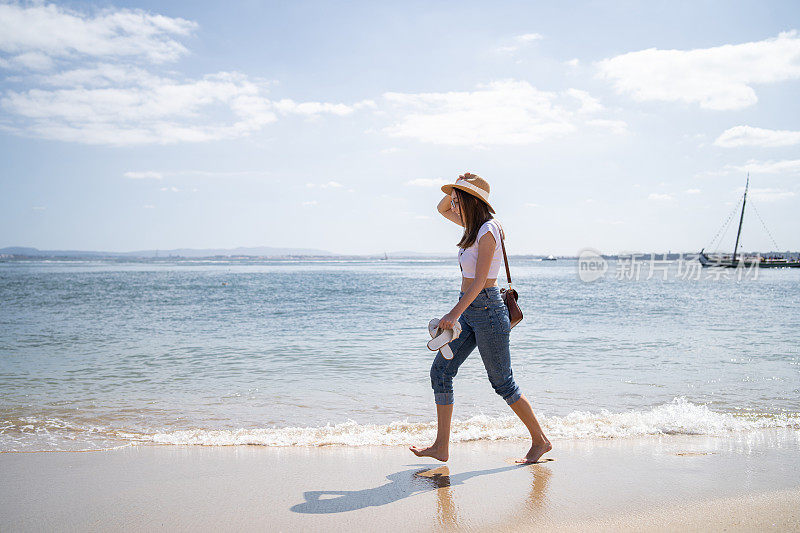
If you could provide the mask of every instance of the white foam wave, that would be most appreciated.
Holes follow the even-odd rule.
[[[597,413],[587,412],[574,412],[562,417],[542,417],[540,422],[550,438],[563,439],[632,437],[636,436],[681,434],[690,435],[719,435],[732,432],[771,428],[800,428],[800,414],[772,415],[737,415],[715,412],[704,405],[692,404],[681,397],[648,410],[614,413],[604,410]],[[383,425],[364,425],[349,421],[344,423],[319,427],[296,427],[225,430],[194,429],[135,436],[135,440],[177,445],[213,445],[314,446],[341,445],[345,446],[398,445],[433,440],[436,430],[435,423],[395,422]],[[495,418],[481,415],[452,423],[451,442],[517,439],[528,437],[526,429],[515,416]]]

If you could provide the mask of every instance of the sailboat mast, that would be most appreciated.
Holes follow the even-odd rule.
[[[742,225],[744,213],[746,201],[747,192],[749,184],[749,173],[748,171],[746,185],[744,193],[743,202],[737,234],[736,241],[733,253],[733,257],[732,262],[735,263],[736,261],[736,256]]]

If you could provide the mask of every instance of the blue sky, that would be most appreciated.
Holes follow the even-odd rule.
[[[766,234],[754,209],[747,212],[742,240],[744,250],[788,249],[800,250],[800,4],[793,2],[584,2],[539,4],[528,2],[404,2],[272,2],[4,3],[0,3],[0,188],[0,246],[122,251],[153,248],[264,246],[320,248],[340,253],[379,253],[385,250],[454,253],[460,230],[435,212],[440,186],[468,170],[488,179],[497,216],[507,230],[509,252],[571,254],[590,246],[607,253],[630,251],[695,251],[708,244],[734,206],[750,170],[752,203],[772,233]],[[730,248],[734,227],[722,243]]]

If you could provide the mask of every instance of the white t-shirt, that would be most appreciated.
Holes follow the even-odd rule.
[[[475,241],[471,247],[464,249],[459,247],[459,262],[461,266],[463,276],[467,278],[474,278],[478,255],[478,245],[481,237],[490,231],[495,239],[495,248],[487,279],[496,279],[499,272],[501,264],[503,264],[503,255],[500,237],[500,227],[498,222],[493,218],[484,223],[479,230]]]

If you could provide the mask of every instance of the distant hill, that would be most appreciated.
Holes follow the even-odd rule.
[[[34,257],[110,257],[130,258],[181,257],[190,258],[224,256],[245,256],[268,257],[295,256],[332,256],[334,253],[324,250],[300,248],[250,247],[242,247],[231,249],[183,249],[161,250],[144,250],[128,252],[116,252],[69,250],[41,250],[30,247],[7,247],[0,249],[0,255],[8,255]]]
[[[368,254],[339,254],[325,250],[304,248],[248,247],[241,247],[229,249],[191,249],[145,250],[126,252],[88,251],[74,250],[41,250],[31,247],[8,247],[0,249],[0,258],[44,258],[51,257],[77,259],[110,259],[123,260],[150,259],[191,259],[216,257],[243,258],[285,258],[306,257],[310,260],[353,259],[360,260],[384,259],[384,252]],[[452,252],[440,253],[405,251],[387,251],[385,256],[391,259],[438,259],[449,260],[455,256]],[[681,258],[681,254],[674,252],[656,252],[655,259],[675,260]],[[508,254],[511,258],[537,260],[547,257],[547,254]],[[788,255],[794,257],[798,252],[762,252],[762,255]],[[605,259],[615,260],[628,254],[602,254]],[[555,257],[560,260],[575,260],[578,256],[560,255]],[[650,260],[650,251],[639,256],[637,260],[642,261]],[[683,259],[687,260],[697,252],[683,252]]]
[[[448,256],[453,254],[434,253],[430,253],[409,251],[397,251],[393,252],[388,252],[387,255],[388,257],[401,258],[424,257],[434,258]]]

